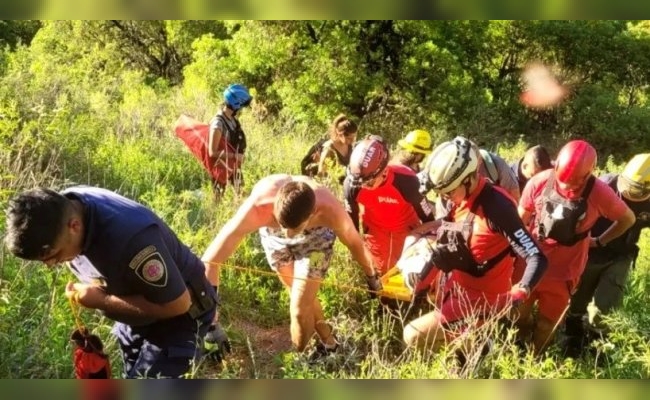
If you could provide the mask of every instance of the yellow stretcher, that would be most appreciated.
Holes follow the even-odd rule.
[[[408,288],[404,282],[403,276],[398,266],[394,266],[380,278],[383,288],[379,296],[404,301],[411,301],[413,296],[412,291]],[[405,263],[414,263],[423,267],[425,263],[431,256],[432,247],[435,247],[436,240],[435,235],[427,235],[420,238],[404,250],[400,259],[396,264]],[[431,287],[434,291],[438,286]]]
[[[405,285],[403,277],[398,267],[393,267],[383,275],[380,280],[384,289],[379,293],[380,297],[392,298],[393,299],[405,301],[411,301],[412,297],[412,291]]]

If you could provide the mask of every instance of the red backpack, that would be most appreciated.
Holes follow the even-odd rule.
[[[71,340],[74,344],[73,355],[74,372],[77,379],[111,379],[111,370],[109,358],[103,351],[103,344],[100,338],[96,335],[90,333],[87,328],[83,327],[75,330],[71,336]]]
[[[189,149],[192,154],[198,159],[215,181],[225,185],[241,166],[235,157],[228,157],[226,162],[221,161],[217,162],[209,156],[208,148],[209,142],[209,134],[210,126],[187,115],[181,115],[174,124],[174,129],[176,136],[182,140]],[[235,150],[226,140],[223,134],[218,144],[218,149],[232,155],[236,154]]]

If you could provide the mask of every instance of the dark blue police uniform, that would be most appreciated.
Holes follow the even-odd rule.
[[[161,304],[176,300],[187,288],[192,298],[192,308],[186,314],[163,320],[157,320],[153,318],[135,319],[106,313],[107,317],[117,320],[112,332],[117,336],[123,355],[125,378],[150,377],[179,377],[190,370],[192,360],[197,360],[202,348],[202,341],[216,312],[215,292],[205,277],[204,265],[161,219],[145,206],[105,189],[81,186],[69,188],[62,192],[66,197],[80,201],[84,206],[85,237],[81,254],[69,263],[72,271],[84,283],[100,283],[108,294],[119,296],[140,295],[150,302]]]

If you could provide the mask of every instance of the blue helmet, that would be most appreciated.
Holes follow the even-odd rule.
[[[245,86],[238,84],[231,84],[225,89],[223,93],[224,99],[227,104],[231,108],[235,111],[239,110],[241,108],[249,105],[252,99],[252,97]]]

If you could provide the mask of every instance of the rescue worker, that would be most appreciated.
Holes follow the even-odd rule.
[[[553,168],[553,164],[550,156],[546,148],[540,145],[536,145],[527,149],[523,157],[510,166],[518,182],[520,193],[522,193],[523,189],[530,178],[540,172],[547,169]]]
[[[330,327],[326,322],[317,294],[321,284],[327,273],[332,255],[334,242],[337,236],[350,251],[353,257],[363,268],[371,295],[381,290],[381,283],[372,266],[372,259],[341,203],[331,191],[308,177],[277,174],[261,179],[254,187],[250,195],[239,208],[233,217],[224,225],[203,255],[208,278],[213,285],[218,286],[220,282],[220,266],[229,258],[246,235],[259,230],[263,248],[270,266],[290,294],[291,339],[297,351],[303,352],[315,331],[320,340],[310,358],[335,351],[338,345]]]
[[[572,140],[564,145],[558,154],[554,168],[543,171],[532,177],[526,185],[519,206],[519,213],[526,226],[532,227],[532,235],[537,240],[548,259],[549,267],[539,284],[533,290],[530,297],[518,310],[519,316],[517,321],[522,339],[526,342],[528,334],[532,331],[533,348],[539,355],[553,338],[556,329],[563,320],[569,305],[570,298],[585,267],[590,246],[606,245],[629,229],[635,222],[634,213],[606,183],[593,177],[597,157],[596,150],[585,140]],[[598,236],[591,238],[589,233],[599,217],[604,217],[614,222]],[[532,318],[532,307],[536,302],[538,306],[537,321]],[[516,269],[515,276],[521,276],[521,272]]]
[[[237,117],[238,112],[243,108],[250,105],[252,98],[247,88],[240,84],[231,84],[224,90],[223,95],[224,102],[221,108],[211,120],[208,138],[208,153],[212,161],[217,165],[221,164],[224,168],[222,174],[216,178],[212,178],[215,196],[220,199],[229,181],[238,193],[243,185],[241,169],[247,147],[246,136]],[[228,146],[220,145],[223,136]]]
[[[157,377],[179,378],[187,374],[201,352],[203,338],[216,311],[216,294],[205,277],[204,265],[161,219],[145,206],[105,189],[77,185],[60,192],[41,188],[23,192],[10,201],[6,211],[7,231],[4,241],[11,254],[23,259],[41,261],[51,268],[65,262],[79,281],[66,284],[65,295],[83,307],[100,310],[108,318],[116,321],[113,330],[122,352],[124,378]]]
[[[467,138],[457,137],[451,141],[441,144],[433,154],[426,171],[436,193],[447,200],[452,207],[444,218],[418,228],[411,242],[428,239],[420,235],[433,234],[437,239],[435,245],[431,246],[430,258],[420,272],[407,274],[406,282],[416,295],[427,290],[432,276],[441,272],[448,274],[436,309],[411,321],[404,327],[403,338],[408,346],[423,347],[435,350],[467,329],[469,322],[477,319],[484,320],[501,312],[510,304],[523,301],[542,276],[547,266],[546,258],[527,231],[517,213],[516,204],[503,188],[494,185],[477,172],[479,163],[478,155]],[[512,252],[524,259],[526,263],[525,275],[513,286],[511,282],[514,260]],[[429,232],[425,232],[426,225],[431,225]]]
[[[402,165],[390,165],[388,148],[381,137],[373,135],[359,142],[353,150],[344,185],[344,195],[345,207],[356,228],[362,223],[365,245],[372,255],[377,272],[382,276],[395,265],[401,254],[405,239],[409,232],[423,222],[433,221],[434,217],[431,205],[418,191],[419,182],[414,172],[409,168]]]
[[[432,144],[430,133],[426,131],[418,129],[410,132],[402,139],[398,141],[399,150],[393,159],[391,163],[403,165],[409,167],[416,173],[420,172],[422,163],[427,155],[431,154]]]
[[[642,229],[650,227],[650,153],[635,155],[626,165],[621,174],[607,174],[599,178],[613,189],[632,211],[636,218],[635,224],[621,235],[605,244],[597,239],[614,223],[606,218],[600,217],[592,228],[590,234],[595,240],[596,247],[590,247],[586,267],[581,277],[577,292],[571,297],[571,304],[565,325],[565,332],[567,339],[565,350],[567,356],[576,357],[581,355],[590,335],[585,331],[583,323],[584,317],[588,310],[588,306],[593,300],[593,307],[590,307],[588,322],[589,331],[600,331],[606,334],[608,329],[600,323],[600,315],[606,315],[621,306],[628,275],[633,268],[639,253],[638,243]]]
[[[478,159],[478,174],[489,179],[494,184],[504,189],[515,201],[519,201],[520,193],[516,177],[508,164],[503,158],[496,154],[480,148],[473,142],[470,141]],[[425,195],[430,192],[433,186],[426,171],[428,170],[437,150],[441,149],[445,145],[441,145],[434,150],[432,154],[427,160],[425,170],[419,173],[418,177],[420,181],[420,192]],[[442,218],[448,211],[448,203],[442,199],[438,198],[435,203],[435,212],[436,218]]]

